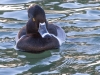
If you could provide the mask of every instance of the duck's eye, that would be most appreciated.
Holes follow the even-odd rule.
[[[35,21],[35,18],[33,18],[33,21]]]

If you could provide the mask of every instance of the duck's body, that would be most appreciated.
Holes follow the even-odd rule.
[[[32,53],[39,52],[43,52],[43,51],[52,49],[59,48],[61,44],[65,41],[65,32],[62,30],[63,29],[55,25],[51,24],[50,24],[46,21],[45,14],[42,8],[41,8],[37,5],[34,6],[31,6],[28,11],[28,13],[29,19],[26,25],[25,27],[24,25],[23,29],[22,27],[18,34],[17,39],[18,37],[18,41],[16,43],[17,48],[23,51],[28,52],[32,52],[30,53],[34,52]],[[34,11],[37,9],[38,9],[38,11]],[[34,16],[34,13],[38,13],[36,14]],[[31,17],[32,15],[32,19]],[[35,21],[34,19],[35,17]],[[40,12],[41,11],[43,12]]]

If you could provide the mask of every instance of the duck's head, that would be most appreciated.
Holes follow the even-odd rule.
[[[43,39],[44,37],[45,39],[45,35],[50,37],[50,35],[47,28],[48,26],[48,22],[47,24],[45,13],[43,9],[38,5],[31,5],[28,10],[28,16],[30,20],[34,23],[34,27],[36,30],[35,31],[39,32]]]
[[[38,22],[36,21],[40,22],[38,21],[42,22],[45,22],[46,20],[46,18],[44,10],[38,5],[30,5],[28,9],[28,17],[34,19],[32,20]]]

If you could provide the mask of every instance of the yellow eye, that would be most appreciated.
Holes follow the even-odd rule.
[[[33,17],[33,21],[35,21],[35,19]]]

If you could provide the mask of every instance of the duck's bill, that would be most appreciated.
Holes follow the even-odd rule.
[[[49,33],[46,27],[46,23],[45,22],[43,23],[39,23],[39,27],[38,31],[42,37],[43,39],[45,35],[49,34]]]

